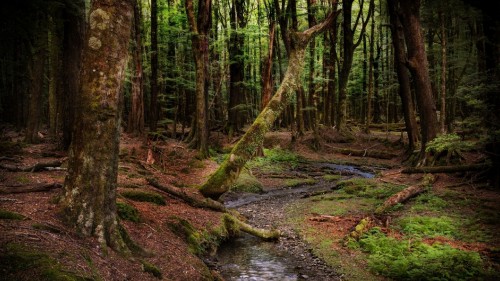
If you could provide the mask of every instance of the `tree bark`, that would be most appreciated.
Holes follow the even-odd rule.
[[[64,195],[62,200],[63,214],[69,224],[74,225],[79,233],[86,236],[96,236],[99,242],[104,246],[108,246],[119,251],[127,252],[127,248],[120,234],[116,212],[116,194],[118,165],[120,114],[120,97],[127,60],[133,10],[132,1],[94,0],[90,9],[88,29],[83,52],[81,95],[80,105],[82,109],[77,112],[76,124],[73,141],[70,149],[68,171],[64,186]]]
[[[447,41],[446,38],[445,17],[443,12],[440,12],[441,28],[441,86],[441,94],[440,101],[441,99],[440,116],[440,129],[442,134],[446,133],[446,82],[447,62],[446,55],[447,57],[446,51],[447,47],[446,45]]]
[[[420,15],[420,0],[399,0],[401,14],[400,19],[402,23],[407,47],[407,65],[412,75],[414,81],[418,106],[420,114],[420,123],[422,139],[420,158],[425,165],[425,150],[426,144],[437,136],[438,126],[436,111],[436,106],[433,98],[430,78],[428,68],[428,63],[425,51],[424,42],[421,32]]]
[[[292,96],[300,85],[300,78],[305,62],[305,49],[312,38],[331,24],[336,15],[335,13],[331,13],[325,21],[303,32],[290,33],[290,39],[294,42],[293,46],[290,50],[290,55],[287,70],[280,86],[268,105],[261,112],[252,125],[233,149],[228,157],[221,165],[200,188],[201,193],[205,196],[217,199],[228,190],[231,185],[237,178],[241,170],[247,161],[250,160],[256,151],[262,144],[264,139],[265,133],[269,131],[274,122],[280,115],[287,105]]]

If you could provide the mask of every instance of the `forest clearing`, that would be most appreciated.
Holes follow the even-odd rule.
[[[500,280],[500,22],[490,1],[448,0],[444,1],[382,0],[230,0],[36,0],[1,4],[0,19],[0,280]]]

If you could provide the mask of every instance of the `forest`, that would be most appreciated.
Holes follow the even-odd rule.
[[[493,1],[447,0],[25,0],[0,3],[0,280],[500,280],[500,32],[500,22]]]

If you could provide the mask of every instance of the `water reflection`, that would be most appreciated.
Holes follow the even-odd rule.
[[[225,244],[219,249],[218,258],[221,265],[220,271],[223,277],[227,280],[253,280],[257,281],[272,280],[286,280],[284,281],[298,280],[298,276],[293,267],[289,265],[287,258],[277,251],[272,243],[262,241],[246,234],[241,237]]]

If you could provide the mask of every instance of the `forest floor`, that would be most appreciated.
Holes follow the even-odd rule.
[[[311,132],[292,143],[290,132],[273,132],[268,134],[265,141],[266,152],[272,161],[258,160],[249,167],[250,174],[256,177],[266,193],[321,183],[326,189],[308,191],[287,205],[286,198],[275,200],[272,206],[262,200],[236,207],[253,224],[260,227],[277,227],[285,234],[279,243],[292,255],[302,256],[307,251],[309,256],[294,259],[303,279],[320,280],[372,280],[382,275],[397,279],[410,279],[415,276],[404,276],[402,272],[390,271],[393,266],[410,269],[418,278],[437,273],[436,268],[423,273],[412,258],[442,267],[458,265],[451,261],[444,263],[435,262],[446,257],[465,262],[465,270],[455,270],[463,276],[490,278],[498,277],[500,241],[500,192],[475,181],[473,174],[437,174],[437,179],[430,191],[395,207],[372,223],[374,228],[359,240],[346,238],[362,218],[372,216],[374,209],[390,195],[404,187],[420,183],[423,174],[401,174],[404,149],[399,133],[373,133],[369,135],[358,133],[350,140],[340,137],[330,129],[320,130],[320,149],[311,147],[314,142]],[[145,249],[146,253],[129,257],[101,249],[96,239],[81,237],[61,221],[58,201],[61,195],[65,175],[66,153],[57,149],[57,144],[45,137],[41,144],[27,145],[22,142],[23,134],[5,128],[1,141],[0,155],[0,280],[211,280],[222,277],[215,271],[219,266],[213,255],[218,244],[230,235],[231,230],[224,226],[223,213],[191,206],[179,198],[149,185],[146,178],[155,178],[163,185],[183,191],[193,197],[202,198],[196,189],[217,167],[223,154],[204,160],[196,159],[196,151],[188,149],[184,143],[172,140],[149,142],[123,134],[121,138],[118,188],[119,212],[122,224],[132,240]],[[311,168],[315,163],[332,163],[348,165],[376,174],[376,178],[357,181],[349,171],[335,172]],[[236,141],[214,132],[211,143],[222,154]],[[410,257],[400,261],[392,253],[386,252],[397,265],[392,264],[380,253],[396,247]],[[387,160],[365,157],[375,150],[395,156]],[[465,153],[465,164],[480,161],[483,156],[478,153]],[[227,201],[246,198],[247,193],[232,193],[225,196]],[[341,154],[343,148],[365,152],[360,156]],[[39,168],[41,163],[57,165],[62,160],[61,169]],[[408,254],[424,253],[414,258]]]

